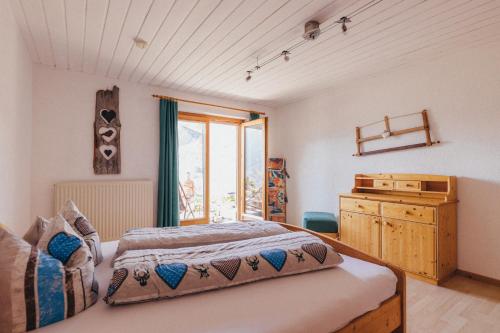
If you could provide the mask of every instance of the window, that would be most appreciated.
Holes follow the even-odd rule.
[[[229,221],[233,221],[237,219],[237,188],[238,162],[238,126],[233,124],[217,123],[210,123],[210,195],[210,223],[219,223]]]
[[[237,119],[200,115],[181,112],[179,116],[178,130],[179,158],[179,217],[182,225],[209,223],[220,223],[242,219],[264,219],[266,215],[266,197],[265,162],[267,157],[266,144],[266,119],[262,119],[246,122]]]
[[[179,208],[180,220],[193,220],[205,218],[205,198],[206,158],[206,123],[180,120],[178,124],[179,162]]]

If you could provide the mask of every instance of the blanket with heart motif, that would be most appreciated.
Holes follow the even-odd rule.
[[[113,277],[110,282],[105,300],[109,304],[126,304],[173,297],[243,284],[260,280],[280,277],[334,267],[343,262],[342,257],[320,239],[306,232],[291,232],[277,235],[224,243],[174,249],[134,250],[126,252],[115,260]]]

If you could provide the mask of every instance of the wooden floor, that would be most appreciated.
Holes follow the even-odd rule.
[[[460,276],[456,276],[442,286],[435,286],[407,277],[407,297],[408,333],[449,333],[453,332],[482,333],[500,333],[500,287],[476,281]]]

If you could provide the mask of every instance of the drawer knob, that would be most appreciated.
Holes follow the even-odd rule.
[[[407,183],[406,186],[409,187],[413,187],[413,184],[411,184]]]
[[[407,210],[405,212],[406,215],[411,215],[411,212]]]
[[[359,204],[357,204],[358,209],[359,208],[363,208],[363,206]]]

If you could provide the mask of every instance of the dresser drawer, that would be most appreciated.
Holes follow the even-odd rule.
[[[431,207],[401,204],[387,203],[382,203],[382,216],[385,217],[403,220],[413,221],[418,222],[430,224],[435,224],[435,208]]]
[[[340,205],[341,210],[351,211],[374,215],[379,215],[379,203],[375,201],[365,200],[361,199],[347,198],[341,198]]]
[[[390,190],[392,190],[394,185],[392,180],[374,180],[373,183],[373,187],[377,189]]]
[[[419,181],[395,181],[394,185],[396,190],[407,191],[420,191],[421,189],[421,182]]]

